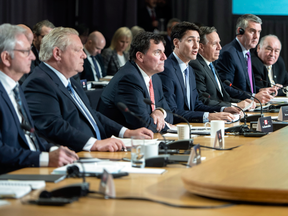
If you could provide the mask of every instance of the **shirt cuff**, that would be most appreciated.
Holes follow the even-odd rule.
[[[39,160],[40,167],[47,167],[49,163],[49,153],[47,152],[41,152],[40,155],[39,159],[40,161]]]
[[[96,138],[92,137],[91,137],[84,146],[83,149],[85,151],[91,151],[91,149],[94,144],[97,140]]]
[[[124,138],[124,134],[128,128],[124,127],[122,127],[119,133],[119,138]]]
[[[159,107],[157,108],[156,109],[156,110],[160,110],[163,114],[164,116],[164,120],[167,116],[167,113],[166,112],[163,108]]]
[[[231,106],[237,107],[238,106],[237,103],[231,103]]]
[[[220,112],[224,112],[224,109],[227,107],[221,107]]]
[[[203,119],[203,123],[209,122],[209,112],[204,112]]]

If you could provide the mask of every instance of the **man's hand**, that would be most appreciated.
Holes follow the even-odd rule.
[[[249,99],[244,99],[246,100],[240,101],[241,102],[237,103],[237,107],[238,106],[243,109],[249,105],[249,104],[253,103],[251,107],[250,108],[250,109],[254,109],[256,107],[256,103]]]
[[[154,133],[150,130],[146,128],[143,127],[135,130],[131,130],[127,129],[124,134],[124,137],[141,136],[144,137],[146,139],[153,139]]]
[[[236,114],[234,113],[238,113],[241,111],[236,107],[226,107],[226,109],[225,107],[223,111],[229,113]]]
[[[48,166],[51,167],[58,167],[73,163],[75,161],[79,159],[78,155],[73,151],[72,151],[66,147],[60,146],[58,149],[51,152],[49,152],[49,162]]]
[[[281,84],[275,84],[273,87],[277,90],[278,90],[284,86]]]
[[[153,118],[154,122],[155,125],[156,123],[157,131],[161,132],[160,131],[165,127],[165,123],[164,114],[159,110],[154,110],[151,114],[150,116]]]
[[[277,89],[278,88],[274,86],[274,87],[261,88],[259,91],[260,92],[265,91],[270,95],[275,96],[273,97],[277,96],[278,92]]]
[[[101,140],[97,140],[93,145],[91,149],[91,151],[99,151],[104,152],[108,151],[112,152],[121,151],[122,149],[126,149],[125,145],[124,144],[121,140],[114,138],[106,138],[108,139]]]
[[[216,113],[209,113],[209,117],[208,115],[209,121],[214,120],[218,120],[231,121],[236,118],[231,114],[226,112],[220,112]]]
[[[269,91],[261,90],[263,91],[259,91],[255,96],[261,103],[265,104],[271,100],[272,98],[273,100],[273,96],[269,94]]]

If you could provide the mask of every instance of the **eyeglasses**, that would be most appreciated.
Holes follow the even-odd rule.
[[[25,50],[17,49],[13,49],[13,51],[15,51],[22,52],[26,58],[27,57],[30,55],[32,47],[29,49]]]

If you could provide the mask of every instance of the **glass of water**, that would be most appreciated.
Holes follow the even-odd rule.
[[[145,166],[145,153],[144,155],[145,149],[145,138],[141,136],[133,136],[135,137],[131,137],[131,166],[137,168],[144,168]]]

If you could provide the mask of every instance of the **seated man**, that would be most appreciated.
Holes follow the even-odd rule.
[[[235,105],[243,109],[244,108],[249,105],[252,101],[248,99],[241,101],[241,102],[237,99],[231,98],[225,89],[221,80],[212,62],[217,61],[221,49],[220,40],[215,27],[202,26],[200,29],[201,30],[200,37],[200,43],[199,52],[197,55],[197,59],[190,61],[190,65],[193,69],[195,73],[197,89],[199,94],[199,98],[204,104],[209,105],[213,105],[228,106]],[[202,93],[206,93],[210,95],[210,97],[205,97]]]
[[[165,42],[162,36],[148,32],[142,32],[135,37],[131,45],[130,52],[130,59],[115,75],[103,92],[98,107],[99,111],[108,117],[127,127],[133,128],[137,128],[141,126],[145,126],[156,132],[166,128],[166,124],[165,121],[172,124],[173,118],[172,113],[166,113],[162,108],[169,110],[169,108],[163,94],[161,81],[157,73],[164,71],[164,62],[166,58],[164,51],[164,46]],[[128,108],[144,121],[140,121],[129,113],[120,111],[116,105],[120,102],[126,104]],[[152,106],[145,104],[143,100],[144,99],[149,97],[154,104]]]
[[[56,143],[62,144],[78,152],[83,150],[112,151],[116,151],[121,150],[125,147],[122,141],[114,138],[107,138],[113,135],[124,137],[130,137],[134,135],[142,135],[148,138],[152,138],[154,134],[150,130],[143,128],[134,131],[123,127],[119,124],[109,119],[91,108],[87,97],[84,91],[78,82],[70,78],[83,70],[83,63],[86,56],[83,50],[83,46],[76,30],[69,28],[58,27],[54,29],[47,35],[43,38],[39,56],[41,61],[43,61],[25,81],[22,86],[25,94],[32,117],[34,120],[36,128],[43,137]]]
[[[35,60],[35,56],[31,50],[31,45],[28,41],[25,35],[25,29],[17,26],[13,26],[9,24],[4,24],[0,26],[0,51],[1,55],[0,62],[0,145],[0,174],[6,173],[18,169],[25,167],[32,167],[47,166],[54,167],[66,165],[78,159],[77,154],[64,147],[54,147],[38,137],[33,131],[33,122],[23,93],[19,85],[18,80],[25,74],[29,73],[30,69],[31,60]]]
[[[261,88],[272,87],[276,84],[280,87],[288,85],[288,73],[285,67],[284,59],[280,56],[281,48],[281,43],[277,36],[273,35],[268,35],[261,38],[259,45],[257,47],[257,51],[251,52],[252,65],[255,78],[255,84]],[[283,90],[279,90],[278,93],[279,96],[284,96]]]
[[[205,105],[199,100],[196,85],[194,73],[192,67],[188,64],[190,60],[196,59],[199,47],[199,27],[192,23],[186,22],[181,22],[173,27],[171,36],[174,46],[174,51],[165,62],[165,68],[164,72],[159,74],[163,84],[163,91],[170,108],[173,112],[184,117],[190,122],[205,122],[217,119],[232,121],[234,117],[230,112],[239,113],[238,109],[233,107],[223,108],[220,106],[209,106]],[[176,118],[175,119],[174,123],[176,123],[183,120]],[[228,112],[220,112],[221,110],[228,111]],[[212,113],[216,111],[218,113]]]
[[[84,68],[83,72],[79,74],[81,79],[87,79],[87,81],[97,81],[101,78],[105,77],[106,76],[106,72],[104,66],[103,59],[101,55],[101,53],[102,49],[106,46],[106,41],[101,32],[95,31],[90,34],[87,41],[84,46],[84,51],[87,56],[87,57],[84,61]]]
[[[219,59],[215,62],[217,70],[222,81],[228,80],[235,86],[242,90],[242,92],[229,86],[225,85],[224,86],[229,95],[234,98],[242,99],[250,98],[247,93],[256,95],[254,96],[263,103],[267,103],[273,98],[272,93],[275,93],[276,89],[272,88],[260,88],[256,86],[255,81],[254,75],[252,69],[251,56],[250,49],[255,48],[259,40],[261,29],[262,20],[258,17],[252,14],[245,14],[238,18],[236,25],[236,37],[233,41],[228,44],[224,46],[220,53]]]

